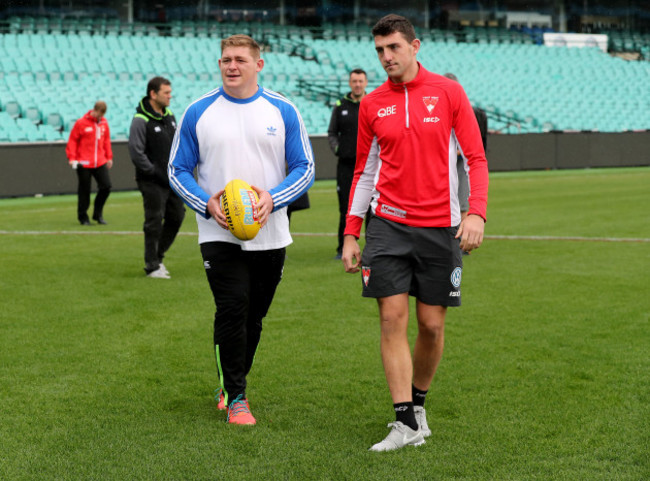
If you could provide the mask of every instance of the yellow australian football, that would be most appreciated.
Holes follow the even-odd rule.
[[[260,229],[260,225],[257,210],[257,202],[260,200],[257,194],[248,183],[240,179],[233,179],[225,186],[224,191],[221,197],[221,207],[227,221],[229,229],[234,236],[241,240],[251,240],[256,236]]]

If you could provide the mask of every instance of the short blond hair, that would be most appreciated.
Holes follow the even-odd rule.
[[[261,49],[258,43],[254,39],[247,35],[241,34],[237,34],[221,40],[221,53],[225,48],[232,47],[247,47],[250,49],[251,53],[254,58],[260,58]]]

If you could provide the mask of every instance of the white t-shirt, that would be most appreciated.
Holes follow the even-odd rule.
[[[284,97],[260,86],[255,95],[246,99],[233,98],[219,88],[201,97],[188,107],[180,121],[171,150],[168,172],[171,186],[190,208],[196,211],[200,243],[219,241],[239,244],[243,250],[266,250],[284,247],[292,242],[286,210],[286,206],[307,191],[314,181],[314,162],[312,149],[303,121],[296,107]],[[268,221],[255,238],[249,241],[241,241],[217,224],[207,211],[207,202],[212,195],[222,190],[229,181],[236,177],[270,193],[274,203],[274,209]],[[196,180],[193,174],[196,167]]]

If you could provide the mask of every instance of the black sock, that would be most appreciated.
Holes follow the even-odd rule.
[[[424,406],[425,402],[426,395],[429,391],[422,391],[417,388],[413,385],[412,386],[412,397],[414,406]]]
[[[394,403],[394,408],[396,415],[396,421],[400,422],[414,430],[418,430],[418,425],[415,418],[414,410],[413,406],[413,402]]]

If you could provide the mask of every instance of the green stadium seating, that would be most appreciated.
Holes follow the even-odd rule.
[[[219,38],[234,33],[251,33],[265,45],[265,66],[260,76],[260,84],[287,95],[300,109],[310,134],[325,134],[333,102],[348,90],[347,75],[351,69],[361,67],[368,73],[369,89],[375,88],[387,78],[377,59],[367,27],[339,24],[326,26],[321,39],[305,28],[256,23],[175,22],[170,24],[171,36],[162,36],[156,27],[139,24],[132,25],[113,20],[66,21],[17,19],[12,21],[14,33],[0,35],[0,113],[16,124],[16,119],[28,118],[40,124],[38,136],[49,135],[50,116],[57,115],[54,131],[68,132],[74,120],[87,111],[98,97],[106,100],[109,106],[107,114],[113,138],[126,137],[136,103],[142,96],[147,79],[155,75],[165,75],[173,81],[172,108],[178,117],[191,101],[220,84],[217,63]],[[423,40],[419,58],[426,67],[439,73],[452,72],[458,76],[472,102],[489,111],[491,127],[507,132],[541,132],[556,129],[613,131],[650,128],[650,109],[647,83],[650,62],[628,62],[613,58],[595,49],[548,48],[530,44],[530,35],[493,27],[466,27],[456,32],[418,29],[418,34]],[[635,48],[646,48],[650,57],[650,39],[638,33],[627,38],[612,36],[611,43],[631,41]],[[23,27],[32,33],[21,34]],[[78,51],[89,53],[80,57]]]

